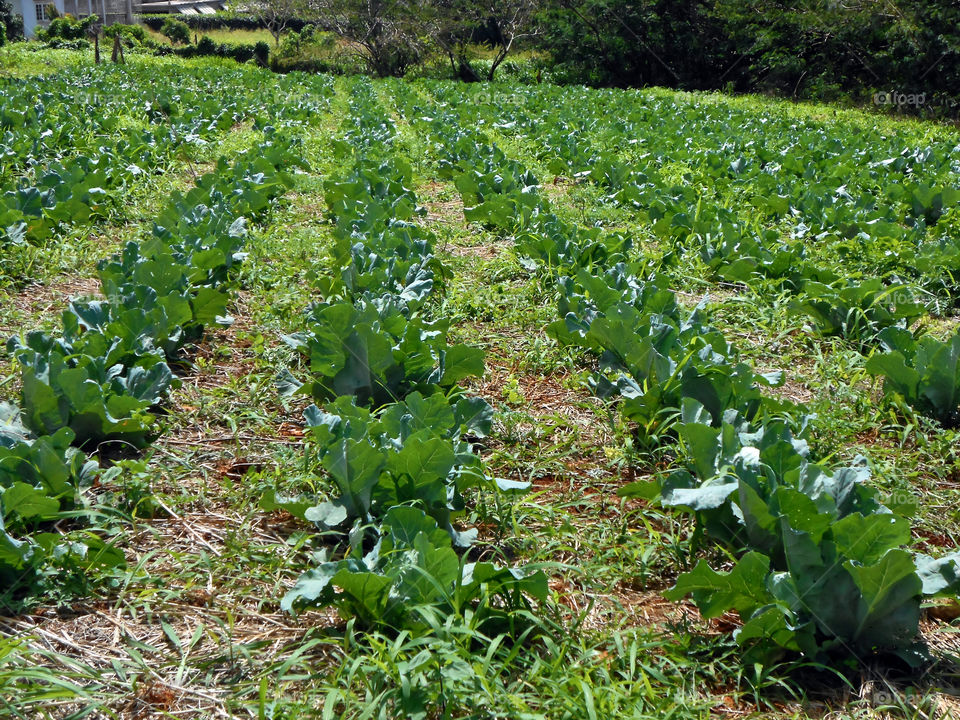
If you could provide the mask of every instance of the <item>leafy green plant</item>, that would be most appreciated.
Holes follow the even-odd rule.
[[[123,347],[121,340],[91,332],[80,335],[80,348],[74,348],[69,340],[56,340],[43,333],[33,331],[22,338],[13,338],[7,346],[19,363],[22,375],[21,405],[24,424],[36,433],[49,434],[66,427],[72,429],[77,445],[97,444],[109,440],[127,442],[142,448],[155,431],[155,417],[148,410],[161,402],[174,380],[173,374],[160,355],[144,355],[136,359],[138,364],[126,366],[119,360],[132,349]]]
[[[309,439],[315,451],[315,461],[328,473],[340,494],[336,497],[312,506],[302,497],[283,503],[275,497],[266,498],[266,508],[283,507],[296,516],[316,523],[323,528],[336,528],[353,522],[368,523],[383,517],[390,508],[402,505],[420,508],[450,534],[458,546],[468,546],[477,532],[457,532],[450,521],[464,509],[463,491],[487,482],[479,457],[473,453],[463,434],[484,436],[489,430],[493,410],[480,398],[461,398],[453,406],[447,397],[439,393],[425,397],[415,391],[403,401],[391,404],[376,414],[356,405],[353,397],[341,397],[323,411],[312,405],[305,413]]]
[[[483,437],[489,432],[493,411],[483,399],[465,397],[457,382],[484,374],[484,353],[477,347],[447,344],[448,319],[427,320],[424,304],[435,288],[434,278],[445,271],[432,255],[432,235],[409,223],[419,211],[414,193],[406,187],[411,169],[388,153],[397,128],[381,119],[368,85],[361,81],[354,86],[352,127],[341,149],[355,152],[355,166],[345,180],[327,184],[326,200],[336,222],[333,275],[318,282],[331,301],[312,305],[307,314],[307,331],[284,338],[307,357],[312,377],[302,384],[287,372],[280,385],[284,392],[307,392],[317,399],[337,398],[323,410],[313,406],[307,410],[308,464],[323,467],[334,487],[333,496],[319,503],[312,497],[285,498],[268,491],[260,505],[269,510],[281,508],[328,531],[350,531],[339,538],[350,542],[344,557],[328,561],[326,550],[318,567],[303,574],[281,604],[286,611],[313,605],[333,605],[365,626],[417,631],[429,628],[427,616],[460,617],[469,614],[479,628],[500,627],[515,630],[519,618],[530,609],[530,600],[546,601],[546,575],[500,568],[488,562],[466,563],[456,552],[471,545],[478,531],[457,529],[452,522],[465,508],[464,491],[481,485],[510,492],[527,488],[525,483],[490,480],[465,437]]]
[[[43,572],[54,565],[65,572],[94,566],[119,567],[124,564],[123,554],[91,531],[63,534],[54,530],[53,523],[78,514],[81,487],[91,485],[99,469],[98,464],[71,446],[73,431],[63,427],[51,435],[33,436],[20,422],[18,409],[0,403],[0,607],[6,612],[16,609],[23,596],[40,580]]]
[[[562,342],[578,345],[599,355],[601,371],[591,380],[599,397],[622,396],[621,413],[638,424],[642,435],[655,437],[675,423],[685,400],[695,400],[706,408],[714,424],[719,424],[727,411],[732,409],[753,418],[765,403],[774,405],[760,393],[761,386],[775,385],[781,381],[780,374],[760,375],[736,359],[735,352],[720,332],[701,323],[699,309],[689,313],[681,311],[673,294],[654,283],[649,284],[627,275],[624,268],[617,266],[600,278],[581,270],[576,277],[561,282],[560,312],[565,318],[550,325],[547,332]]]
[[[129,243],[121,254],[100,263],[99,274],[106,299],[72,303],[71,310],[87,329],[104,328],[111,324],[119,331],[124,325],[131,327],[154,322],[158,347],[172,352],[186,340],[198,337],[204,326],[224,322],[229,295],[217,285],[200,284],[220,276],[231,265],[217,249],[202,257],[198,251],[195,265],[188,266],[173,255],[168,248],[156,249],[149,258],[142,255],[144,248],[136,243]]]
[[[143,243],[129,243],[119,255],[102,262],[99,267],[104,298],[71,301],[63,316],[60,337],[37,331],[9,339],[7,348],[19,364],[21,381],[20,409],[0,412],[0,603],[5,607],[19,601],[24,588],[63,570],[59,583],[74,588],[66,581],[95,566],[115,567],[123,564],[123,554],[90,530],[52,531],[51,522],[71,516],[89,517],[73,506],[79,503],[81,484],[89,481],[98,466],[69,445],[88,447],[105,442],[122,442],[143,448],[158,431],[154,411],[177,381],[166,362],[189,340],[198,338],[207,323],[223,321],[228,297],[224,289],[228,270],[240,259],[245,227],[239,213],[260,213],[287,187],[288,177],[277,168],[290,154],[289,145],[269,141],[231,165],[223,161],[188,194],[171,199],[175,207],[191,207]]]
[[[925,313],[924,305],[915,299],[915,293],[906,286],[885,286],[881,280],[876,278],[854,283],[849,282],[830,285],[817,282],[804,283],[802,294],[792,306],[795,311],[809,316],[820,333],[829,336],[834,335],[864,343],[872,341],[881,330],[888,327],[907,326]]]
[[[312,605],[334,605],[347,617],[356,617],[367,627],[385,626],[397,629],[414,629],[428,626],[420,613],[429,607],[446,615],[462,615],[469,611],[479,613],[477,629],[490,631],[496,626],[512,626],[516,610],[529,610],[531,600],[545,602],[548,594],[547,579],[543,571],[527,572],[502,568],[488,562],[465,563],[450,546],[450,537],[434,520],[415,508],[395,507],[388,511],[378,532],[379,539],[366,554],[359,546],[352,547],[348,556],[342,560],[321,562],[319,567],[304,573],[281,603],[286,610]]]
[[[911,333],[894,328],[890,328],[880,333],[878,338],[884,352],[874,354],[867,360],[866,369],[870,374],[883,378],[884,393],[889,396],[898,396],[920,412],[936,419],[949,428],[960,427],[960,333],[945,341],[940,341],[928,334],[917,339]]]
[[[654,278],[648,282],[643,280],[633,271],[639,269],[623,264],[618,264],[599,273],[593,272],[586,268],[581,268],[569,276],[559,278],[558,314],[562,317],[548,326],[547,333],[559,342],[567,344],[585,343],[587,334],[593,321],[623,304],[635,307],[640,312],[663,317],[680,324],[683,313],[674,293],[665,287],[665,280]],[[600,346],[590,346],[599,352]]]
[[[83,453],[71,447],[73,432],[67,428],[62,428],[52,435],[33,437],[17,418],[19,411],[10,405],[0,405],[0,500],[3,510],[3,523],[7,532],[21,532],[32,524],[57,517],[60,510],[72,508],[78,501],[77,492],[81,485],[90,484],[98,468],[97,462],[86,458]],[[8,537],[7,550],[11,547]]]
[[[173,18],[167,18],[164,22],[160,29],[160,33],[169,39],[173,45],[190,43],[190,29],[186,24]]]
[[[338,273],[317,283],[325,296],[344,295],[351,299],[357,299],[367,292],[377,294],[384,292],[395,293],[411,310],[420,306],[433,291],[438,280],[442,279],[446,271],[442,262],[433,255],[430,240],[422,236],[416,227],[394,223],[379,233],[367,233],[362,242],[356,241],[355,237],[342,235],[336,239],[332,254]]]
[[[70,72],[44,80],[45,91],[36,99],[29,88],[6,84],[0,91],[2,127],[20,126],[20,132],[3,136],[0,169],[0,245],[38,242],[76,226],[93,223],[124,211],[117,199],[126,189],[147,183],[153,171],[164,167],[180,150],[221,136],[241,120],[253,120],[257,128],[280,127],[302,121],[323,102],[322,94],[297,101],[278,101],[275,94],[248,93],[243,82],[233,87],[214,71],[185,72],[161,82],[149,69],[109,70],[102,66],[82,79]],[[201,179],[192,195],[207,193],[205,212],[226,205],[239,209],[244,201],[264,202],[272,190],[261,185],[289,181],[287,169],[304,163],[268,136],[261,156],[247,156],[235,164],[219,163],[216,171]],[[245,176],[249,185],[238,199],[232,192],[211,197],[209,191],[215,178],[221,191]],[[166,228],[185,225],[165,210],[159,223]],[[287,162],[277,163],[277,153],[285,153]],[[261,210],[250,204],[251,210],[240,210],[240,215]],[[188,209],[193,216],[198,212],[195,201]],[[94,101],[97,112],[84,112]],[[209,93],[216,86],[216,100]]]
[[[786,288],[796,292],[802,292],[808,280],[833,281],[837,278],[831,273],[815,267],[805,259],[805,251],[802,245],[787,245],[777,242],[777,235],[773,230],[753,235],[727,224],[716,233],[707,233],[701,252],[702,260],[722,279],[730,282],[751,283],[759,276],[781,281]]]
[[[318,281],[318,285],[326,297],[339,295],[356,302],[366,291],[376,296],[386,292],[396,294],[412,310],[424,302],[445,272],[443,264],[433,254],[431,235],[412,222],[422,211],[409,187],[412,171],[408,163],[391,156],[380,160],[378,166],[361,162],[356,165],[348,176],[340,181],[327,183],[325,195],[326,201],[336,221],[334,246],[332,251],[335,273]]]
[[[142,447],[154,430],[154,417],[148,410],[162,400],[175,379],[166,362],[187,340],[198,337],[204,325],[222,320],[229,296],[220,288],[229,269],[242,257],[239,252],[244,232],[240,214],[261,212],[275,195],[285,190],[287,181],[277,169],[289,151],[270,142],[253,158],[230,165],[221,160],[216,172],[203,176],[188,194],[172,198],[172,208],[191,208],[165,227],[157,226],[154,239],[144,245],[129,243],[121,254],[101,263],[98,270],[106,299],[75,302],[63,316],[63,337],[58,339],[39,332],[10,340],[8,347],[20,363],[23,379],[21,398],[24,421],[34,432],[49,433],[70,426],[79,445],[117,439]]]
[[[412,170],[408,162],[392,157],[381,159],[375,168],[372,163],[360,162],[348,176],[336,182],[328,182],[325,189],[325,200],[332,213],[338,220],[338,225],[351,233],[372,227],[376,224],[386,225],[393,221],[410,221],[423,212],[417,204],[415,193],[409,188],[412,177]]]
[[[461,379],[483,375],[483,350],[465,345],[448,345],[446,339],[449,321],[428,322],[418,317],[408,318],[402,300],[385,294],[382,298],[361,298],[356,305],[345,302],[316,304],[308,313],[308,331],[284,337],[288,345],[307,355],[311,377],[306,383],[301,383],[287,373],[283,386],[286,393],[305,392],[319,401],[345,395],[355,396],[359,404],[377,407],[400,400],[415,391],[428,395],[438,390],[445,392],[456,391],[456,385]]]
[[[627,256],[633,242],[621,233],[603,233],[599,227],[586,228],[565,223],[555,216],[535,214],[528,224],[514,235],[515,251],[520,255],[522,264],[529,270],[554,270],[565,269],[571,271],[592,267],[609,267],[627,260]]]
[[[464,216],[468,221],[481,223],[508,231],[520,226],[532,216],[534,210],[540,203],[537,192],[539,186],[536,178],[528,171],[521,174],[513,174],[506,168],[484,172],[476,171],[463,173],[457,176],[455,183],[463,198],[464,204]]]
[[[690,594],[706,618],[717,617],[730,610],[738,612],[744,623],[735,635],[749,656],[767,664],[795,651],[816,662],[831,662],[840,657],[862,661],[876,654],[893,653],[915,665],[925,656],[917,635],[921,601],[939,581],[938,594],[956,588],[954,559],[944,558],[938,566],[926,561],[923,578],[906,546],[910,541],[910,523],[881,505],[878,491],[865,484],[870,472],[862,465],[831,471],[808,460],[806,444],[781,424],[768,424],[755,431],[742,421],[716,428],[705,425],[703,409],[690,405],[679,431],[692,468],[674,473],[658,488],[660,501],[667,507],[681,508],[696,515],[698,532],[721,543],[738,556],[730,572],[716,572],[702,559],[693,571],[681,575],[666,597],[676,600]],[[627,489],[625,494],[651,492],[647,485]]]

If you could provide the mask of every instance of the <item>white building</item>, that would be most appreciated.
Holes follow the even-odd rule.
[[[106,26],[116,22],[133,23],[133,9],[132,0],[12,0],[13,11],[22,15],[24,22],[24,33],[26,37],[33,37],[36,28],[46,26],[51,18],[48,9],[50,5],[54,5],[59,13],[72,15],[79,19],[95,13]]]

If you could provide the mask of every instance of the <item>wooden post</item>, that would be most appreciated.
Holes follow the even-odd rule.
[[[101,60],[100,58],[99,39],[99,31],[94,36],[95,64],[100,64]]]
[[[112,52],[111,61],[114,63],[120,62],[121,64],[125,64],[125,60],[123,55],[123,51],[120,34],[118,33],[115,37]]]

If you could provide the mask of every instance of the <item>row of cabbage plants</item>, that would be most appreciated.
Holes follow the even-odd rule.
[[[201,340],[205,326],[226,322],[233,270],[242,259],[248,219],[262,216],[293,181],[286,169],[302,164],[295,144],[269,135],[262,144],[230,162],[221,159],[214,170],[197,179],[196,186],[185,194],[174,193],[144,239],[128,243],[121,251],[98,264],[102,295],[71,300],[58,333],[35,331],[11,338],[6,346],[20,368],[20,404],[0,406],[0,600],[9,607],[51,566],[85,567],[123,564],[123,553],[81,526],[87,510],[83,491],[100,473],[99,457],[115,456],[126,447],[145,448],[160,432],[159,416],[170,391],[179,381],[173,370],[189,367],[188,346]],[[53,524],[68,518],[76,530],[64,534],[55,531]]]
[[[858,132],[853,142],[839,142],[822,121],[799,118],[786,109],[762,116],[725,104],[656,97],[651,104],[640,104],[636,94],[586,90],[565,92],[562,104],[553,89],[506,88],[495,94],[479,89],[435,84],[430,89],[450,106],[449,122],[492,129],[533,144],[538,160],[554,172],[597,185],[607,201],[633,209],[668,249],[657,263],[665,270],[694,251],[717,280],[751,288],[789,294],[791,311],[819,335],[843,338],[868,357],[866,371],[883,379],[884,394],[895,402],[904,402],[950,429],[960,425],[960,332],[942,340],[928,334],[924,317],[956,305],[960,268],[954,221],[960,214],[955,147],[946,137],[904,147],[901,138],[875,130]],[[521,253],[555,265],[570,244],[554,225],[553,232],[518,236]],[[674,187],[666,180],[670,167],[686,167],[688,182]],[[822,259],[825,249],[843,264],[834,267],[808,257],[808,247]],[[577,228],[572,233],[599,235],[598,228]]]
[[[415,629],[428,626],[430,616],[468,616],[480,632],[520,632],[535,604],[547,600],[547,581],[543,571],[468,560],[466,553],[477,538],[477,529],[461,527],[469,491],[509,492],[523,489],[519,484],[490,478],[472,444],[490,433],[493,411],[483,399],[466,395],[459,382],[484,373],[484,354],[479,348],[448,342],[449,320],[434,313],[434,300],[446,271],[434,252],[434,236],[417,221],[422,212],[412,189],[411,168],[397,149],[397,128],[378,102],[371,82],[360,78],[353,83],[350,123],[340,148],[349,172],[326,186],[325,199],[333,222],[332,273],[318,282],[321,299],[306,310],[305,331],[288,336],[286,341],[303,355],[302,379],[288,372],[282,383],[287,394],[308,394],[316,403],[305,411],[309,465],[328,476],[333,491],[320,496],[264,497],[264,508],[282,508],[315,525],[336,541],[321,551],[317,565],[303,574],[281,603],[286,610],[329,605],[369,626]]]
[[[327,107],[333,88],[329,79],[308,80],[302,88],[286,77],[278,79],[247,69],[227,73],[210,67],[180,68],[176,74],[164,74],[148,64],[70,71],[44,78],[8,79],[0,84],[0,245],[42,241],[53,234],[88,225],[119,210],[128,191],[164,170],[183,151],[202,152],[203,147],[248,124],[257,129],[280,128],[305,122]]]
[[[560,319],[546,330],[559,342],[578,346],[599,358],[591,383],[599,397],[614,399],[642,443],[675,446],[677,470],[655,481],[632,484],[621,491],[692,514],[698,537],[712,541],[729,553],[733,567],[719,572],[702,559],[692,571],[681,574],[668,596],[677,599],[690,595],[707,618],[735,610],[744,622],[736,634],[748,658],[768,663],[793,652],[825,663],[892,653],[914,663],[925,657],[917,628],[924,598],[958,591],[958,554],[938,559],[910,553],[910,522],[884,506],[880,493],[868,483],[870,473],[864,461],[833,469],[810,457],[804,408],[778,399],[765,390],[783,381],[779,374],[759,374],[740,359],[735,347],[705,321],[703,308],[684,309],[663,278],[630,261],[627,238],[570,223],[553,212],[534,175],[507,156],[480,131],[464,128],[457,114],[441,103],[428,108],[403,90],[396,92],[402,110],[432,142],[440,170],[453,180],[463,197],[466,217],[513,238],[524,263],[557,289]]]

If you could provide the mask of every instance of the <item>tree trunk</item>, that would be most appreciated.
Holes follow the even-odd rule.
[[[124,63],[123,53],[120,35],[119,32],[114,38],[114,40],[111,57],[111,62],[116,64],[117,62]]]
[[[94,38],[95,64],[100,64],[101,61],[100,57],[99,40],[99,33],[94,35]]]
[[[480,82],[482,78],[480,76],[466,58],[460,58],[457,73],[459,80],[470,83],[476,82]]]
[[[498,53],[491,65],[488,75],[487,80],[491,82],[494,80],[494,76],[497,69],[507,56],[511,48],[513,41],[513,37],[509,41],[499,46]]]
[[[454,54],[452,50],[448,50],[447,53],[451,67],[451,71],[455,79],[458,75],[456,62]]]

